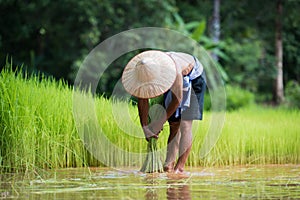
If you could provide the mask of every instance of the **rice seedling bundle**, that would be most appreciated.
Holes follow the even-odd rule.
[[[163,172],[163,165],[160,159],[160,155],[158,150],[157,147],[157,139],[153,138],[150,138],[148,143],[147,150],[147,154],[146,159],[144,162],[140,171],[146,173]]]

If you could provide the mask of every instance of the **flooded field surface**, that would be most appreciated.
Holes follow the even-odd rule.
[[[51,171],[45,171],[37,173],[34,178],[18,174],[1,174],[0,191],[0,199],[152,199],[257,199],[300,199],[300,165],[277,165],[273,166],[250,166],[215,168],[187,168],[187,174],[180,176],[163,173],[159,174],[144,174],[139,172],[138,169],[128,169],[118,170],[106,168],[74,169],[67,169]]]

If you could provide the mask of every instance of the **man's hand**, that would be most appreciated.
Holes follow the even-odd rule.
[[[153,133],[157,135],[161,132],[163,128],[163,124],[165,124],[160,120],[154,120],[156,121],[152,121],[149,125],[149,128]]]
[[[184,76],[189,74],[193,68],[194,66],[194,65],[190,63],[189,65],[182,68],[182,75],[184,75]]]
[[[143,131],[146,139],[148,142],[150,137],[151,138],[152,137],[157,139],[158,137],[158,135],[153,133],[149,128],[148,126],[143,126],[142,129],[143,127]]]

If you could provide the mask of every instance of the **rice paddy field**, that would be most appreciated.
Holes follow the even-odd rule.
[[[225,113],[225,121],[218,137],[213,137],[215,144],[205,155],[201,156],[204,141],[210,128],[218,122],[213,121],[215,113],[206,110],[203,121],[194,122],[193,131],[193,146],[186,165],[187,174],[182,177],[166,173],[145,174],[140,172],[141,166],[145,160],[147,149],[147,143],[140,128],[137,107],[126,101],[113,100],[77,91],[70,87],[66,83],[42,76],[32,76],[12,71],[8,66],[0,75],[0,186],[0,199],[145,199],[199,199],[299,199],[300,178],[300,122],[300,111],[265,107],[255,105],[238,110]],[[157,141],[157,148],[162,161],[164,160],[169,128],[167,122]]]
[[[127,102],[107,99],[75,91],[62,81],[57,81],[41,76],[30,76],[15,72],[8,68],[1,71],[0,80],[0,106],[1,110],[0,117],[0,172],[36,172],[40,170],[76,167],[102,167],[106,166],[113,167],[129,167],[136,168],[142,165],[144,158],[133,156],[145,153],[147,148],[147,142],[142,136],[142,131],[139,127],[137,108]],[[224,125],[221,134],[212,150],[204,157],[198,156],[209,126],[215,125],[211,120],[212,113],[206,110],[204,120],[194,123],[194,137],[192,150],[186,166],[190,168],[205,167],[216,167],[250,165],[285,164],[300,164],[300,111],[277,108],[271,108],[253,105],[236,111],[227,112]],[[95,106],[88,109],[83,106],[84,112],[96,112],[96,119],[86,119],[80,123],[74,119],[75,114],[73,104],[73,96],[75,92],[81,99],[80,104],[88,105],[92,100]],[[101,140],[100,131],[109,142],[102,145],[111,145],[128,153],[120,155],[117,151],[102,151],[100,156],[105,158],[106,163],[100,162],[92,147],[103,144],[94,140]],[[165,149],[168,135],[168,124],[166,124],[159,138],[158,143],[159,148]],[[113,116],[113,110],[126,107],[129,116]],[[100,125],[99,131],[96,124]],[[88,132],[94,132],[87,136]],[[84,135],[79,133],[83,130]]]

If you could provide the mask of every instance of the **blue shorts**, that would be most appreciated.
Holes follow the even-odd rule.
[[[175,115],[175,111],[172,115],[168,120],[170,122],[174,122],[182,120],[180,119],[187,120],[202,120],[203,116],[204,102],[204,98],[206,87],[206,79],[204,71],[203,72],[200,76],[193,80],[192,81],[192,89],[191,94],[190,107],[186,108],[181,114],[177,117]]]

